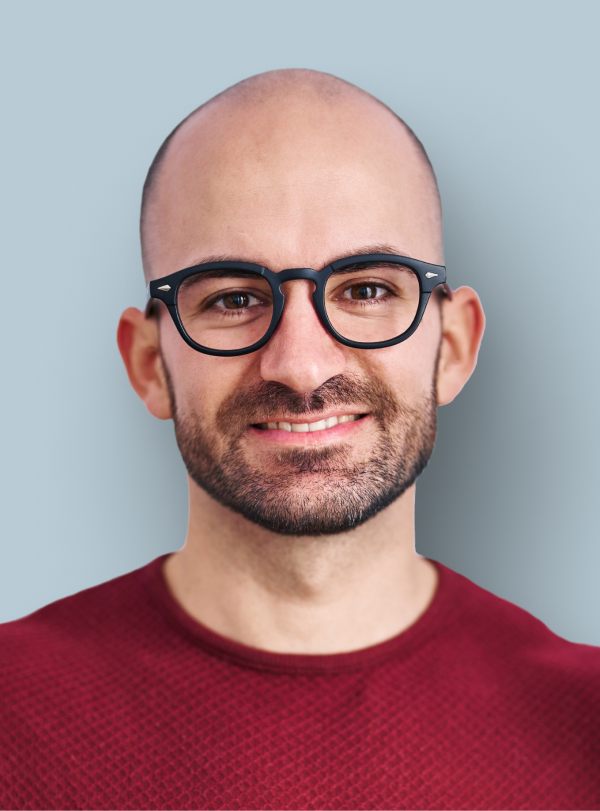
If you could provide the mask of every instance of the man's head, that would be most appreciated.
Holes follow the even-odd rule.
[[[443,330],[440,303],[433,296],[419,329],[405,343],[381,349],[355,349],[341,345],[321,325],[312,302],[313,283],[298,279],[282,285],[287,305],[274,335],[262,349],[244,356],[221,358],[198,353],[183,341],[163,308],[157,321],[144,320],[134,311],[125,312],[118,337],[133,385],[156,417],[174,418],[179,445],[192,480],[223,504],[277,533],[326,534],[347,530],[377,513],[410,487],[427,462],[434,444],[436,406],[455,397],[473,369],[484,320],[473,291],[446,305]],[[184,121],[159,152],[145,185],[142,218],[143,259],[147,281],[199,263],[221,259],[253,262],[275,271],[295,267],[323,268],[334,259],[373,252],[401,254],[435,264],[443,264],[439,195],[431,167],[417,138],[386,106],[357,88],[331,76],[310,71],[277,71],[244,81],[204,105]],[[321,431],[309,427],[335,416],[359,418]],[[288,431],[283,423],[308,423],[308,431]]]

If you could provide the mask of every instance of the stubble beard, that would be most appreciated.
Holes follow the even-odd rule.
[[[264,381],[235,393],[226,399],[218,410],[215,427],[209,430],[198,413],[184,413],[178,408],[173,383],[164,364],[178,446],[191,479],[218,502],[259,526],[281,535],[312,536],[340,534],[359,526],[395,501],[413,484],[426,466],[433,452],[437,427],[437,395],[434,376],[430,392],[416,403],[409,405],[401,400],[382,381],[371,378],[366,381],[350,375],[334,376],[313,392],[300,394],[279,383]],[[359,404],[375,421],[376,437],[365,460],[352,461],[351,446],[343,442],[333,446],[278,449],[272,453],[272,463],[268,471],[252,465],[243,446],[248,425],[264,422],[267,414],[282,414],[298,417]],[[224,449],[217,456],[215,430],[224,439]]]

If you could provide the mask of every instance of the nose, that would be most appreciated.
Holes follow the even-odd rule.
[[[343,346],[335,340],[323,326],[314,307],[311,294],[315,284],[305,279],[285,282],[281,289],[285,296],[284,310],[276,330],[261,352],[260,367],[261,375],[265,381],[279,382],[300,393],[312,392],[329,379],[344,372],[346,367],[346,355]]]

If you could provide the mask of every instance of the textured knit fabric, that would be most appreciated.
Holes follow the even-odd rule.
[[[523,610],[496,597],[438,563],[439,584],[431,605],[412,627],[391,640],[358,652],[323,656],[275,654],[246,647],[216,635],[190,618],[171,597],[162,576],[162,557],[142,569],[54,603],[21,620],[0,626],[0,804],[1,808],[94,809],[600,809],[600,649],[564,641]]]

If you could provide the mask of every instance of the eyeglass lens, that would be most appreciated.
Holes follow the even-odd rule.
[[[273,295],[268,281],[258,274],[229,270],[199,272],[186,278],[179,288],[177,300],[180,318],[187,333],[195,342],[210,349],[225,350],[244,349],[258,342],[267,332],[271,322],[273,310]],[[413,271],[399,265],[382,265],[363,269],[358,266],[331,275],[325,287],[325,308],[332,326],[343,337],[357,342],[372,343],[390,340],[399,336],[410,327],[417,313],[420,295],[419,280]]]
[[[328,317],[335,330],[343,337],[357,342],[372,343],[390,340],[399,336],[409,329],[417,313],[420,296],[419,279],[412,270],[399,265],[386,265],[362,270],[357,268],[332,274],[325,287],[325,306]]]

